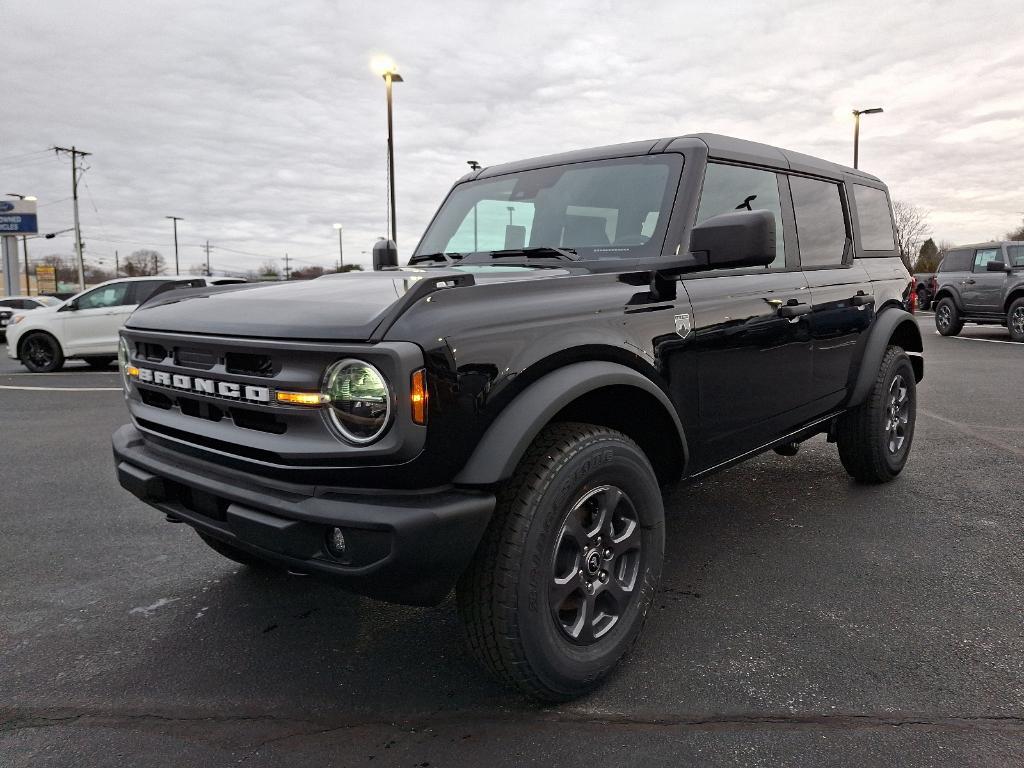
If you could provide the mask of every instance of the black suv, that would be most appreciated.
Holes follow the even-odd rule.
[[[936,328],[941,335],[952,336],[959,334],[965,322],[1006,326],[1013,340],[1024,343],[1024,242],[1002,241],[963,246],[953,249],[945,256],[936,275],[935,314]]]
[[[209,546],[233,561],[327,576],[354,592],[409,604],[435,604],[454,588],[471,650],[498,678],[540,699],[565,700],[595,687],[637,639],[659,583],[664,545],[663,485],[706,475],[769,449],[791,456],[811,436],[826,433],[850,475],[869,484],[893,480],[908,460],[915,427],[916,384],[923,377],[922,339],[915,319],[903,309],[913,282],[897,255],[887,189],[871,175],[788,151],[716,135],[694,135],[585,150],[477,170],[455,183],[406,267],[270,285],[176,291],[156,298],[135,312],[122,333],[121,360],[132,423],[114,433],[114,452],[120,484],[173,520],[191,525]]]

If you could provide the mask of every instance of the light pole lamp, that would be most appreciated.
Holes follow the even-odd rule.
[[[863,114],[876,114],[884,112],[882,107],[861,110],[853,109],[853,114],[855,118],[854,141],[854,157],[853,168],[858,169],[859,153],[859,144],[860,116]]]
[[[177,224],[178,221],[185,220],[181,217],[175,216],[165,216],[166,219],[171,219],[173,223],[174,233],[175,259],[175,274],[180,276],[179,253],[178,247]]]
[[[398,73],[394,62],[386,58],[376,58],[372,63],[373,68],[383,77],[386,87],[387,117],[387,126],[388,136],[387,140],[389,193],[390,207],[390,231],[392,241],[397,242],[397,231],[395,201],[395,181],[392,91],[392,83],[404,82],[402,76]]]
[[[343,225],[339,223],[335,223],[333,226],[338,231],[339,253],[339,260],[338,264],[339,266],[338,271],[341,272],[343,268],[343,245],[342,241]]]

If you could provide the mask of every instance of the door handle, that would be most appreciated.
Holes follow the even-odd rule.
[[[778,308],[777,313],[780,317],[791,319],[808,314],[812,311],[812,307],[808,304],[795,302],[795,300],[791,300],[790,302]]]
[[[874,297],[861,292],[851,298],[851,304],[854,306],[866,306],[873,305],[875,301]]]
[[[976,283],[977,282],[973,279],[970,279],[962,281],[962,284],[967,285],[971,285]]]

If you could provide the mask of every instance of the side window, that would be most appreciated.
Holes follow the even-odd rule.
[[[1013,245],[1007,247],[1008,264],[1014,267],[1019,267],[1024,266],[1024,245]]]
[[[172,281],[164,280],[154,280],[140,281],[135,283],[134,299],[132,303],[137,304],[141,304],[151,298],[155,292],[167,285]]]
[[[886,194],[883,190],[853,183],[852,188],[857,210],[861,248],[866,251],[895,249],[891,212]]]
[[[77,302],[78,310],[104,308],[123,305],[128,303],[129,283],[122,282],[96,288],[80,297]]]
[[[846,249],[848,238],[839,185],[835,183],[794,176],[790,180],[794,206],[801,267],[841,266]]]
[[[699,224],[714,216],[738,210],[768,210],[774,214],[776,221],[776,258],[768,268],[781,268],[785,266],[785,249],[778,176],[775,172],[737,166],[709,163],[707,167],[695,224]]]
[[[985,272],[989,262],[994,261],[998,261],[1002,259],[1001,249],[997,248],[976,249],[973,266],[973,272]]]

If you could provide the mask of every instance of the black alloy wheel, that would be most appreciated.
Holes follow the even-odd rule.
[[[629,608],[637,593],[636,584],[642,558],[642,541],[639,517],[629,496],[617,486],[603,485],[586,492],[572,505],[556,538],[549,587],[549,607],[556,625],[570,641],[584,646],[594,643],[612,629]]]
[[[1024,298],[1020,298],[1013,302],[1008,313],[1007,322],[1007,326],[1012,340],[1019,342],[1024,342]]]
[[[21,343],[19,358],[26,368],[35,373],[46,373],[55,371],[63,367],[64,357],[60,345],[52,336],[44,333],[30,333]]]

